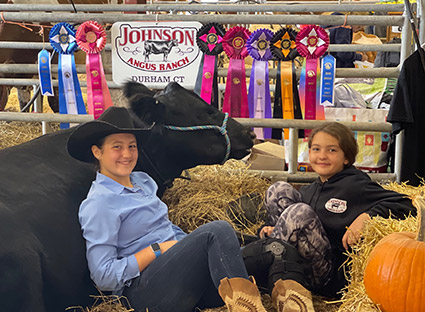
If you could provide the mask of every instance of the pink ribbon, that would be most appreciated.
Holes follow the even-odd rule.
[[[329,44],[329,37],[324,29],[315,25],[308,25],[299,32],[296,38],[296,47],[300,55],[304,56],[306,58],[305,79],[305,86],[300,86],[305,90],[304,119],[309,120],[315,120],[317,116],[323,116],[315,110],[321,110],[317,96],[317,82],[319,70],[318,71],[320,58],[327,51]],[[310,131],[306,130],[305,134],[307,137]]]
[[[100,52],[104,47],[106,43],[106,33],[101,25],[94,21],[87,21],[80,25],[76,33],[76,38],[79,48],[87,53],[86,58],[87,91],[87,103],[89,114],[93,114],[95,120],[109,107],[113,105],[113,104],[107,84],[102,63]]]
[[[232,117],[236,117],[249,118],[249,114],[247,92],[246,83],[245,64],[244,59],[249,55],[246,46],[246,42],[251,34],[249,30],[240,26],[235,26],[227,31],[223,39],[223,49],[229,57],[229,62],[228,73],[226,81],[226,85],[223,103],[223,112],[227,112]]]
[[[211,104],[212,93],[213,89],[213,85],[215,69],[215,65],[216,57],[215,55],[211,55],[205,54],[204,56],[204,60],[202,77],[201,94],[200,93],[201,98],[205,100],[208,104]]]

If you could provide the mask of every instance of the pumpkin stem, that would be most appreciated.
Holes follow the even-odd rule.
[[[423,242],[425,242],[425,199],[421,196],[415,196],[413,199],[413,204],[417,209],[417,224],[418,226],[416,240]]]

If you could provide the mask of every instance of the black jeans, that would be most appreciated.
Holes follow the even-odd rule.
[[[239,243],[233,228],[225,221],[215,221],[204,225],[192,232],[156,259],[136,278],[132,282],[131,286],[125,288],[123,295],[127,297],[132,307],[136,311],[145,312],[147,307],[150,312],[191,312],[197,307],[202,309],[210,307],[218,307],[224,304],[219,295],[217,289],[221,279],[225,277],[231,278],[236,277],[249,278],[241,255]]]

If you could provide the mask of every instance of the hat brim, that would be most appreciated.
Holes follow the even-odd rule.
[[[128,128],[119,128],[107,122],[100,120],[95,120],[83,124],[77,127],[72,133],[68,139],[67,146],[68,153],[74,158],[84,162],[91,163],[95,160],[91,151],[91,147],[102,138],[109,135],[119,133],[131,133],[135,135],[139,134],[151,129],[152,127],[144,129]]]

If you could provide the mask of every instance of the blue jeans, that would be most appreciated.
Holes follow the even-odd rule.
[[[145,312],[147,307],[150,312],[191,312],[197,307],[201,309],[216,307],[224,305],[218,293],[217,289],[222,278],[242,277],[248,279],[248,275],[241,255],[239,243],[233,228],[226,221],[215,221],[204,225],[192,232],[156,259],[136,278],[132,282],[131,286],[125,288],[123,295],[127,297],[132,307],[136,311]]]

